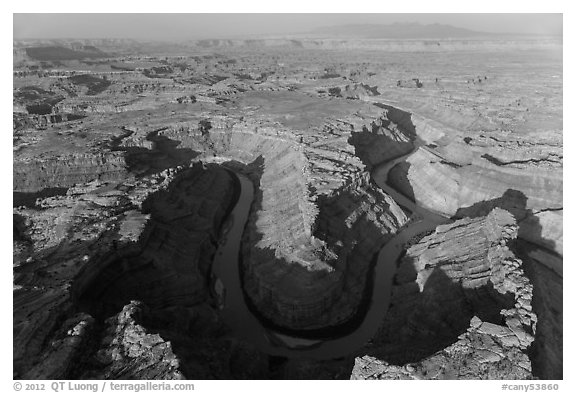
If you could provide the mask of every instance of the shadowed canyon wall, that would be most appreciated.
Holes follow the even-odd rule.
[[[318,183],[317,191],[322,185],[322,172],[315,167],[328,170],[334,165],[330,157],[331,152],[313,148],[299,142],[299,138],[289,135],[283,135],[281,130],[261,128],[243,124],[222,129],[216,121],[211,121],[211,129],[203,132],[197,125],[178,126],[162,132],[168,138],[182,140],[182,145],[203,153],[207,160],[213,155],[231,158],[243,162],[250,162],[262,156],[262,174],[252,180],[257,186],[253,210],[247,225],[243,258],[245,291],[258,312],[277,325],[294,329],[312,329],[342,323],[351,318],[364,295],[363,290],[371,260],[387,239],[407,221],[406,216],[393,200],[370,182],[368,172],[362,172],[363,165],[353,156],[349,156],[358,172],[335,191],[328,190],[326,194],[310,193],[309,187]],[[393,158],[395,145],[391,144],[389,156]]]
[[[118,123],[110,113],[114,137],[74,155],[61,154],[68,146],[49,146],[58,158],[38,155],[38,144],[23,145],[14,166],[14,190],[23,194],[14,212],[15,255],[14,338],[15,377],[27,378],[264,378],[272,375],[297,377],[339,368],[337,375],[356,378],[496,378],[561,377],[562,351],[562,151],[556,139],[532,135],[495,137],[487,132],[471,138],[446,125],[386,104],[360,104],[332,96],[327,102],[288,92],[256,92],[241,111],[228,115],[203,110],[201,106],[155,117],[143,111]],[[219,317],[211,287],[210,265],[226,214],[235,202],[238,184],[221,165],[244,173],[254,183],[255,195],[242,240],[242,280],[247,298],[263,322],[289,330],[313,331],[346,323],[357,317],[371,283],[370,273],[377,251],[414,218],[371,181],[369,171],[381,164],[415,151],[390,171],[388,183],[423,207],[457,220],[409,243],[395,279],[391,307],[376,338],[359,354],[353,372],[350,358],[324,364],[271,359],[234,337]],[[155,107],[152,99],[129,107],[93,107],[95,113]],[[320,118],[310,107],[330,114]],[[97,135],[87,135],[87,143],[99,139]],[[342,102],[353,107],[344,114]]]

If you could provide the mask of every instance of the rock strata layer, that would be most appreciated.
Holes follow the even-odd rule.
[[[179,376],[177,362],[170,351],[170,345],[157,336],[151,335],[131,317],[141,307],[150,312],[168,307],[193,307],[209,301],[209,268],[221,222],[233,200],[235,189],[231,178],[226,170],[213,167],[205,169],[198,165],[193,168],[167,171],[133,184],[125,183],[117,188],[98,182],[69,189],[67,195],[45,199],[37,209],[19,208],[15,217],[19,224],[17,242],[20,253],[15,255],[14,318],[14,377],[57,378],[79,377],[79,373],[93,368],[98,377],[131,378],[175,378]],[[132,300],[144,300],[148,305],[132,304],[118,314]],[[108,367],[103,371],[91,364],[95,359]],[[108,318],[108,332],[103,332],[103,318]],[[113,337],[99,346],[99,337]],[[167,367],[159,370],[164,358]],[[85,310],[83,314],[75,314],[78,309]],[[94,355],[98,349],[102,355]]]
[[[250,176],[257,190],[245,233],[243,252],[244,282],[246,293],[260,314],[276,325],[292,329],[315,329],[343,323],[353,317],[362,299],[370,265],[381,246],[407,222],[407,216],[393,199],[378,189],[369,179],[370,161],[361,162],[367,138],[376,137],[382,150],[374,159],[385,161],[406,153],[411,145],[403,129],[387,117],[387,111],[376,111],[377,116],[366,126],[365,119],[349,117],[323,125],[331,138],[310,135],[309,130],[284,130],[269,126],[267,118],[256,113],[251,121],[211,118],[209,131],[203,128],[201,122],[174,124],[160,134],[182,142],[182,147],[203,153],[198,158],[210,160],[213,155],[234,159],[249,167]],[[270,99],[284,98],[273,94]]]
[[[37,379],[109,378],[277,379],[360,378],[562,378],[563,360],[562,41],[525,38],[498,40],[415,40],[325,39],[207,40],[162,45],[124,40],[23,40],[14,42],[13,103],[13,336],[13,377]],[[283,329],[265,334],[271,353],[295,354],[289,358],[268,356],[243,338],[220,316],[223,293],[211,273],[212,256],[232,224],[227,215],[236,199],[237,182],[224,167],[245,174],[254,184],[254,197],[241,245],[241,277],[253,322]],[[394,283],[391,308],[378,310],[379,298],[370,303],[371,268],[379,249],[400,233],[392,247],[419,228],[431,228],[409,240]],[[319,340],[362,323],[362,307],[372,315],[387,315],[370,343],[351,340],[351,354],[334,360],[303,359],[302,355],[334,349]],[[390,166],[385,195],[369,177]],[[426,208],[454,222],[433,231]],[[273,347],[280,343],[308,348],[302,351]],[[112,56],[83,59],[85,53]],[[30,56],[40,48],[47,57]]]
[[[539,321],[532,307],[533,287],[525,275],[522,261],[515,256],[509,246],[517,234],[518,229],[512,214],[497,208],[484,217],[458,220],[451,224],[442,225],[408,249],[400,264],[395,280],[390,309],[383,322],[380,331],[369,346],[368,355],[357,359],[352,374],[352,379],[449,379],[468,378],[491,379],[532,378],[531,361],[528,350],[533,344]]]

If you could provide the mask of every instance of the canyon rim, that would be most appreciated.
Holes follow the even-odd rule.
[[[15,38],[13,44],[13,379],[407,379],[563,379],[563,46],[561,37],[480,33],[447,25],[402,24],[319,29],[308,34],[247,38],[184,39],[167,42],[119,38],[91,39]]]

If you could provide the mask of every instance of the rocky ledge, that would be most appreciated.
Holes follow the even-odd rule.
[[[367,355],[356,358],[351,379],[530,379],[535,375],[548,378],[561,378],[561,368],[550,375],[550,369],[533,369],[533,365],[538,363],[537,359],[548,356],[543,350],[533,350],[536,332],[544,321],[536,316],[533,307],[533,286],[528,279],[523,261],[513,253],[518,227],[512,214],[496,207],[487,216],[473,219],[466,218],[441,226],[409,248],[401,261],[395,278],[390,309],[377,335],[367,347]]]
[[[168,170],[139,181],[113,185],[96,181],[70,188],[65,195],[45,199],[33,208],[15,208],[14,343],[14,377],[19,378],[177,378],[181,376],[180,369],[168,342],[149,329],[163,331],[167,322],[155,323],[154,315],[164,310],[180,308],[180,313],[193,321],[205,313],[185,311],[203,307],[211,299],[209,291],[209,268],[222,222],[234,200],[237,187],[226,170],[213,166],[205,168],[197,166]],[[130,303],[137,298],[146,304]],[[210,326],[207,316],[201,325]]]

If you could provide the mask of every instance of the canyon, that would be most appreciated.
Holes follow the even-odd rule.
[[[208,40],[161,46],[117,40],[15,41],[13,119],[13,374],[18,379],[562,379],[563,351],[562,321],[563,232],[562,43],[550,39],[446,41],[339,40],[317,38],[306,40]]]

